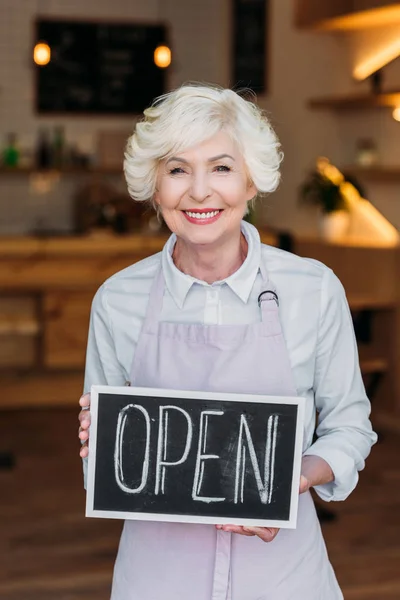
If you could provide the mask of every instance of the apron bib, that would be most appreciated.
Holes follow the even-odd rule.
[[[218,530],[212,525],[125,521],[115,566],[111,600],[339,600],[343,598],[329,561],[310,492],[300,495],[297,530],[281,530],[271,543],[266,543],[255,537],[247,537]],[[265,269],[261,264],[264,291],[259,298],[261,322],[245,325],[211,325],[160,322],[165,285],[161,267],[154,280],[146,316],[135,353],[131,371],[131,385],[140,387],[289,396],[297,396],[288,354],[279,319],[278,297]]]

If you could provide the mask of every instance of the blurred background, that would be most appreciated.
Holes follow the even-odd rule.
[[[400,225],[400,2],[377,0],[127,0],[0,0],[0,561],[0,598],[6,600],[100,600],[108,598],[121,522],[85,519],[78,435],[78,399],[82,391],[85,350],[91,300],[98,286],[111,274],[161,249],[169,234],[151,211],[133,203],[128,197],[122,171],[124,145],[143,109],[157,96],[187,81],[202,81],[229,87],[251,89],[277,131],[285,154],[279,191],[259,202],[248,218],[257,226],[265,243],[320,260],[332,267],[345,286],[357,337],[362,372],[372,404],[372,420],[380,437],[356,490],[344,504],[317,505],[328,548],[346,599],[399,600],[400,594],[399,452],[400,448],[400,254],[398,229]]]

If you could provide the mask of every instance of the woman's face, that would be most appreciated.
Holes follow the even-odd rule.
[[[229,135],[221,131],[217,135],[194,147],[160,162],[157,178],[155,199],[161,210],[164,219],[169,229],[179,237],[191,244],[215,244],[238,232],[248,201],[256,195],[256,188],[249,180],[244,161],[238,148]]]

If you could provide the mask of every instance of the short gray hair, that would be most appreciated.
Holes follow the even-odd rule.
[[[257,105],[234,91],[216,86],[192,83],[184,85],[156,99],[152,105],[144,111],[144,118],[137,123],[133,134],[128,140],[125,153],[124,170],[129,193],[135,201],[151,201],[154,194],[159,162],[167,157],[184,151],[211,138],[222,130],[228,133],[240,148],[251,180],[260,194],[273,192],[278,186],[280,178],[279,168],[283,157],[277,137],[267,117]]]

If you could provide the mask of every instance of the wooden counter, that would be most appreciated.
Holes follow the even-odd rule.
[[[169,236],[123,236],[103,235],[105,236],[58,238],[0,238],[0,284],[2,289],[24,291],[37,291],[61,289],[94,290],[111,275],[137,261],[161,250]]]
[[[95,290],[112,274],[162,249],[168,235],[156,236],[133,235],[124,237],[105,235],[88,237],[32,238],[0,238],[0,369],[2,373],[3,392],[0,407],[10,407],[32,405],[74,403],[81,392],[90,307]],[[386,415],[400,414],[400,378],[397,374],[400,359],[399,268],[400,252],[398,248],[376,248],[326,244],[316,239],[299,238],[294,240],[294,250],[297,254],[318,259],[331,267],[342,281],[356,322],[369,331],[371,339],[367,342],[359,340],[360,357],[366,381],[380,374],[382,379],[375,401]],[[278,239],[269,233],[261,233],[263,243],[278,245]]]

